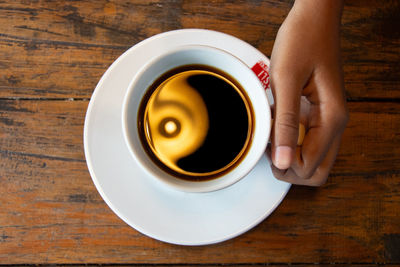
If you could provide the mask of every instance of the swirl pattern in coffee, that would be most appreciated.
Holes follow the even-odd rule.
[[[158,166],[176,177],[187,180],[200,181],[215,178],[235,167],[243,157],[248,149],[251,140],[254,123],[253,113],[250,101],[240,85],[233,79],[224,73],[206,66],[192,65],[178,68],[170,71],[156,80],[148,90],[140,106],[138,114],[138,129],[142,144],[149,156]]]

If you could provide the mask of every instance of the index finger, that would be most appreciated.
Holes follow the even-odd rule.
[[[328,152],[337,136],[341,136],[345,127],[347,120],[347,114],[345,109],[339,105],[331,102],[327,102],[311,106],[311,116],[308,130],[303,142],[300,153],[297,154],[297,160],[293,163],[292,168],[297,175],[306,179],[311,177],[317,168],[318,168]]]

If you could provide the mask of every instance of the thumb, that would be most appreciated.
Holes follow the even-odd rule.
[[[299,129],[299,119],[301,95],[302,87],[301,82],[297,81],[294,76],[289,73],[274,75],[275,73],[271,71],[271,86],[275,102],[275,115],[272,136],[272,161],[275,167],[283,170],[289,168],[294,160],[298,137]]]

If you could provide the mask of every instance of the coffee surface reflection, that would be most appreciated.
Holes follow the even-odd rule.
[[[214,178],[234,167],[241,159],[248,149],[253,129],[253,114],[251,104],[239,85],[222,74],[203,66],[187,66],[168,72],[155,81],[142,101],[138,116],[138,126],[143,146],[153,161],[163,169],[180,178],[188,180],[205,180]]]

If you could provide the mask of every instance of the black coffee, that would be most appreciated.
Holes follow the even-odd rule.
[[[247,96],[239,83],[221,71],[206,66],[193,65],[177,68],[163,75],[151,85],[139,108],[138,127],[143,146],[153,161],[163,169],[177,177],[189,180],[205,180],[217,177],[235,167],[245,155],[250,142],[254,123],[252,108]]]

